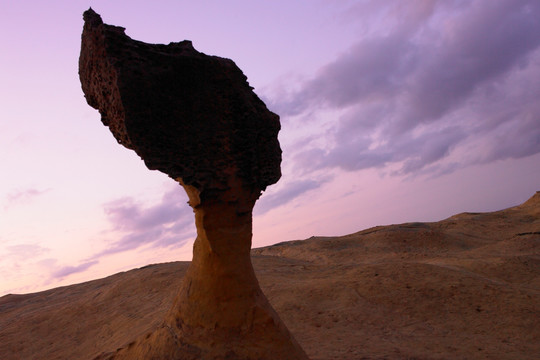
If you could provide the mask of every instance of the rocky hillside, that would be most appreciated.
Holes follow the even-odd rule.
[[[540,350],[540,196],[539,192],[522,205],[491,213],[463,213],[435,223],[411,223],[377,227],[340,237],[313,237],[305,240],[288,242],[253,250],[252,259],[262,288],[285,323],[313,360],[344,359],[537,359]],[[4,296],[0,298],[0,359],[91,359],[104,351],[111,351],[158,326],[172,302],[173,289],[178,289],[188,262],[177,262],[148,266],[97,280],[32,294]]]

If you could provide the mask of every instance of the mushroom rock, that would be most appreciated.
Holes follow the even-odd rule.
[[[260,289],[251,262],[250,253],[252,234],[252,209],[261,192],[280,179],[281,151],[277,137],[280,128],[279,117],[268,110],[249,85],[245,76],[232,60],[203,54],[195,50],[190,40],[167,45],[149,44],[131,39],[125,33],[124,28],[105,24],[97,13],[90,9],[85,12],[79,68],[79,74],[84,94],[89,105],[99,110],[103,124],[107,125],[119,143],[137,153],[149,169],[162,171],[182,185],[189,197],[189,205],[194,209],[197,234],[193,249],[193,259],[172,308],[160,327],[114,352],[100,354],[101,359],[308,359],[304,352],[291,335]]]

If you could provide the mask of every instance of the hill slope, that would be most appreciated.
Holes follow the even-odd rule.
[[[288,327],[313,360],[334,359],[536,359],[540,350],[540,191],[522,205],[491,213],[463,213],[435,223],[410,223],[372,228],[342,237],[315,237],[252,250],[253,262],[262,288]],[[178,262],[148,266],[90,282],[24,295],[8,295],[0,298],[0,359],[91,359],[103,351],[113,350],[157,326],[171,305],[174,294],[170,289],[178,287],[188,262]]]

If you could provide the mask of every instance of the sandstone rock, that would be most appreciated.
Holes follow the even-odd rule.
[[[540,328],[537,315],[540,307],[540,192],[533,197],[522,205],[490,213],[463,213],[438,222],[397,224],[377,227],[338,237],[313,237],[300,241],[286,242],[252,250],[252,261],[263,291],[312,360],[421,359],[496,359],[500,360],[537,359],[540,352]],[[189,262],[151,265],[99,279],[31,294],[0,296],[0,359],[5,360],[38,359],[65,359],[92,360],[104,349],[114,350],[140,336],[153,333],[172,306],[175,297],[170,288],[179,287]]]
[[[271,113],[252,90],[242,72],[231,60],[203,54],[195,50],[189,41],[162,45],[148,44],[128,38],[123,28],[104,24],[100,16],[91,9],[85,12],[79,68],[80,81],[88,104],[99,110],[103,122],[111,131],[120,144],[135,151],[144,161],[148,168],[162,171],[181,184],[189,196],[189,204],[194,208],[197,233],[192,261],[173,307],[159,329],[115,352],[101,355],[100,359],[307,359],[306,355],[287,330],[261,291],[251,263],[252,209],[261,192],[280,178],[281,152],[277,138],[280,127],[278,115]]]

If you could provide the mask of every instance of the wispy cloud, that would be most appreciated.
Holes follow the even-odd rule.
[[[331,179],[326,177],[318,180],[312,179],[298,180],[288,184],[281,190],[266,196],[263,195],[256,205],[254,211],[254,215],[261,215],[269,211],[274,208],[281,206],[291,201],[309,191],[318,188]]]
[[[186,197],[181,186],[176,186],[164,194],[160,202],[152,205],[142,204],[131,198],[124,198],[113,201],[104,205],[104,210],[113,229],[112,234],[120,239],[111,243],[109,247],[92,257],[94,259],[107,255],[136,249],[142,246],[161,247],[180,247],[195,236],[193,210],[186,204]]]
[[[419,1],[389,1],[382,4],[377,0],[377,12],[365,14],[361,21],[379,19],[381,25],[375,27],[346,52],[320,70],[316,76],[303,82],[297,91],[273,95],[278,101],[271,105],[285,120],[289,117],[326,109],[338,112],[340,117],[332,122],[332,132],[319,135],[327,139],[323,148],[319,142],[310,142],[294,155],[297,167],[309,171],[333,167],[351,171],[393,165],[398,174],[449,172],[461,167],[503,159],[529,156],[540,152],[540,66],[540,3],[534,0],[466,1]],[[362,2],[362,10],[374,2]],[[300,117],[308,126],[309,117]]]
[[[18,244],[16,245],[6,246],[7,253],[5,254],[5,258],[11,258],[18,261],[32,259],[42,255],[50,251],[50,249],[41,246],[36,244]]]
[[[58,280],[73,274],[83,272],[87,270],[92,266],[98,263],[100,261],[95,260],[91,260],[83,263],[76,266],[67,266],[61,267],[56,270],[52,272],[51,277]]]
[[[17,190],[12,191],[6,196],[6,200],[4,208],[7,209],[13,206],[18,205],[25,204],[29,203],[36,198],[50,191],[50,189],[43,190],[32,188]]]

